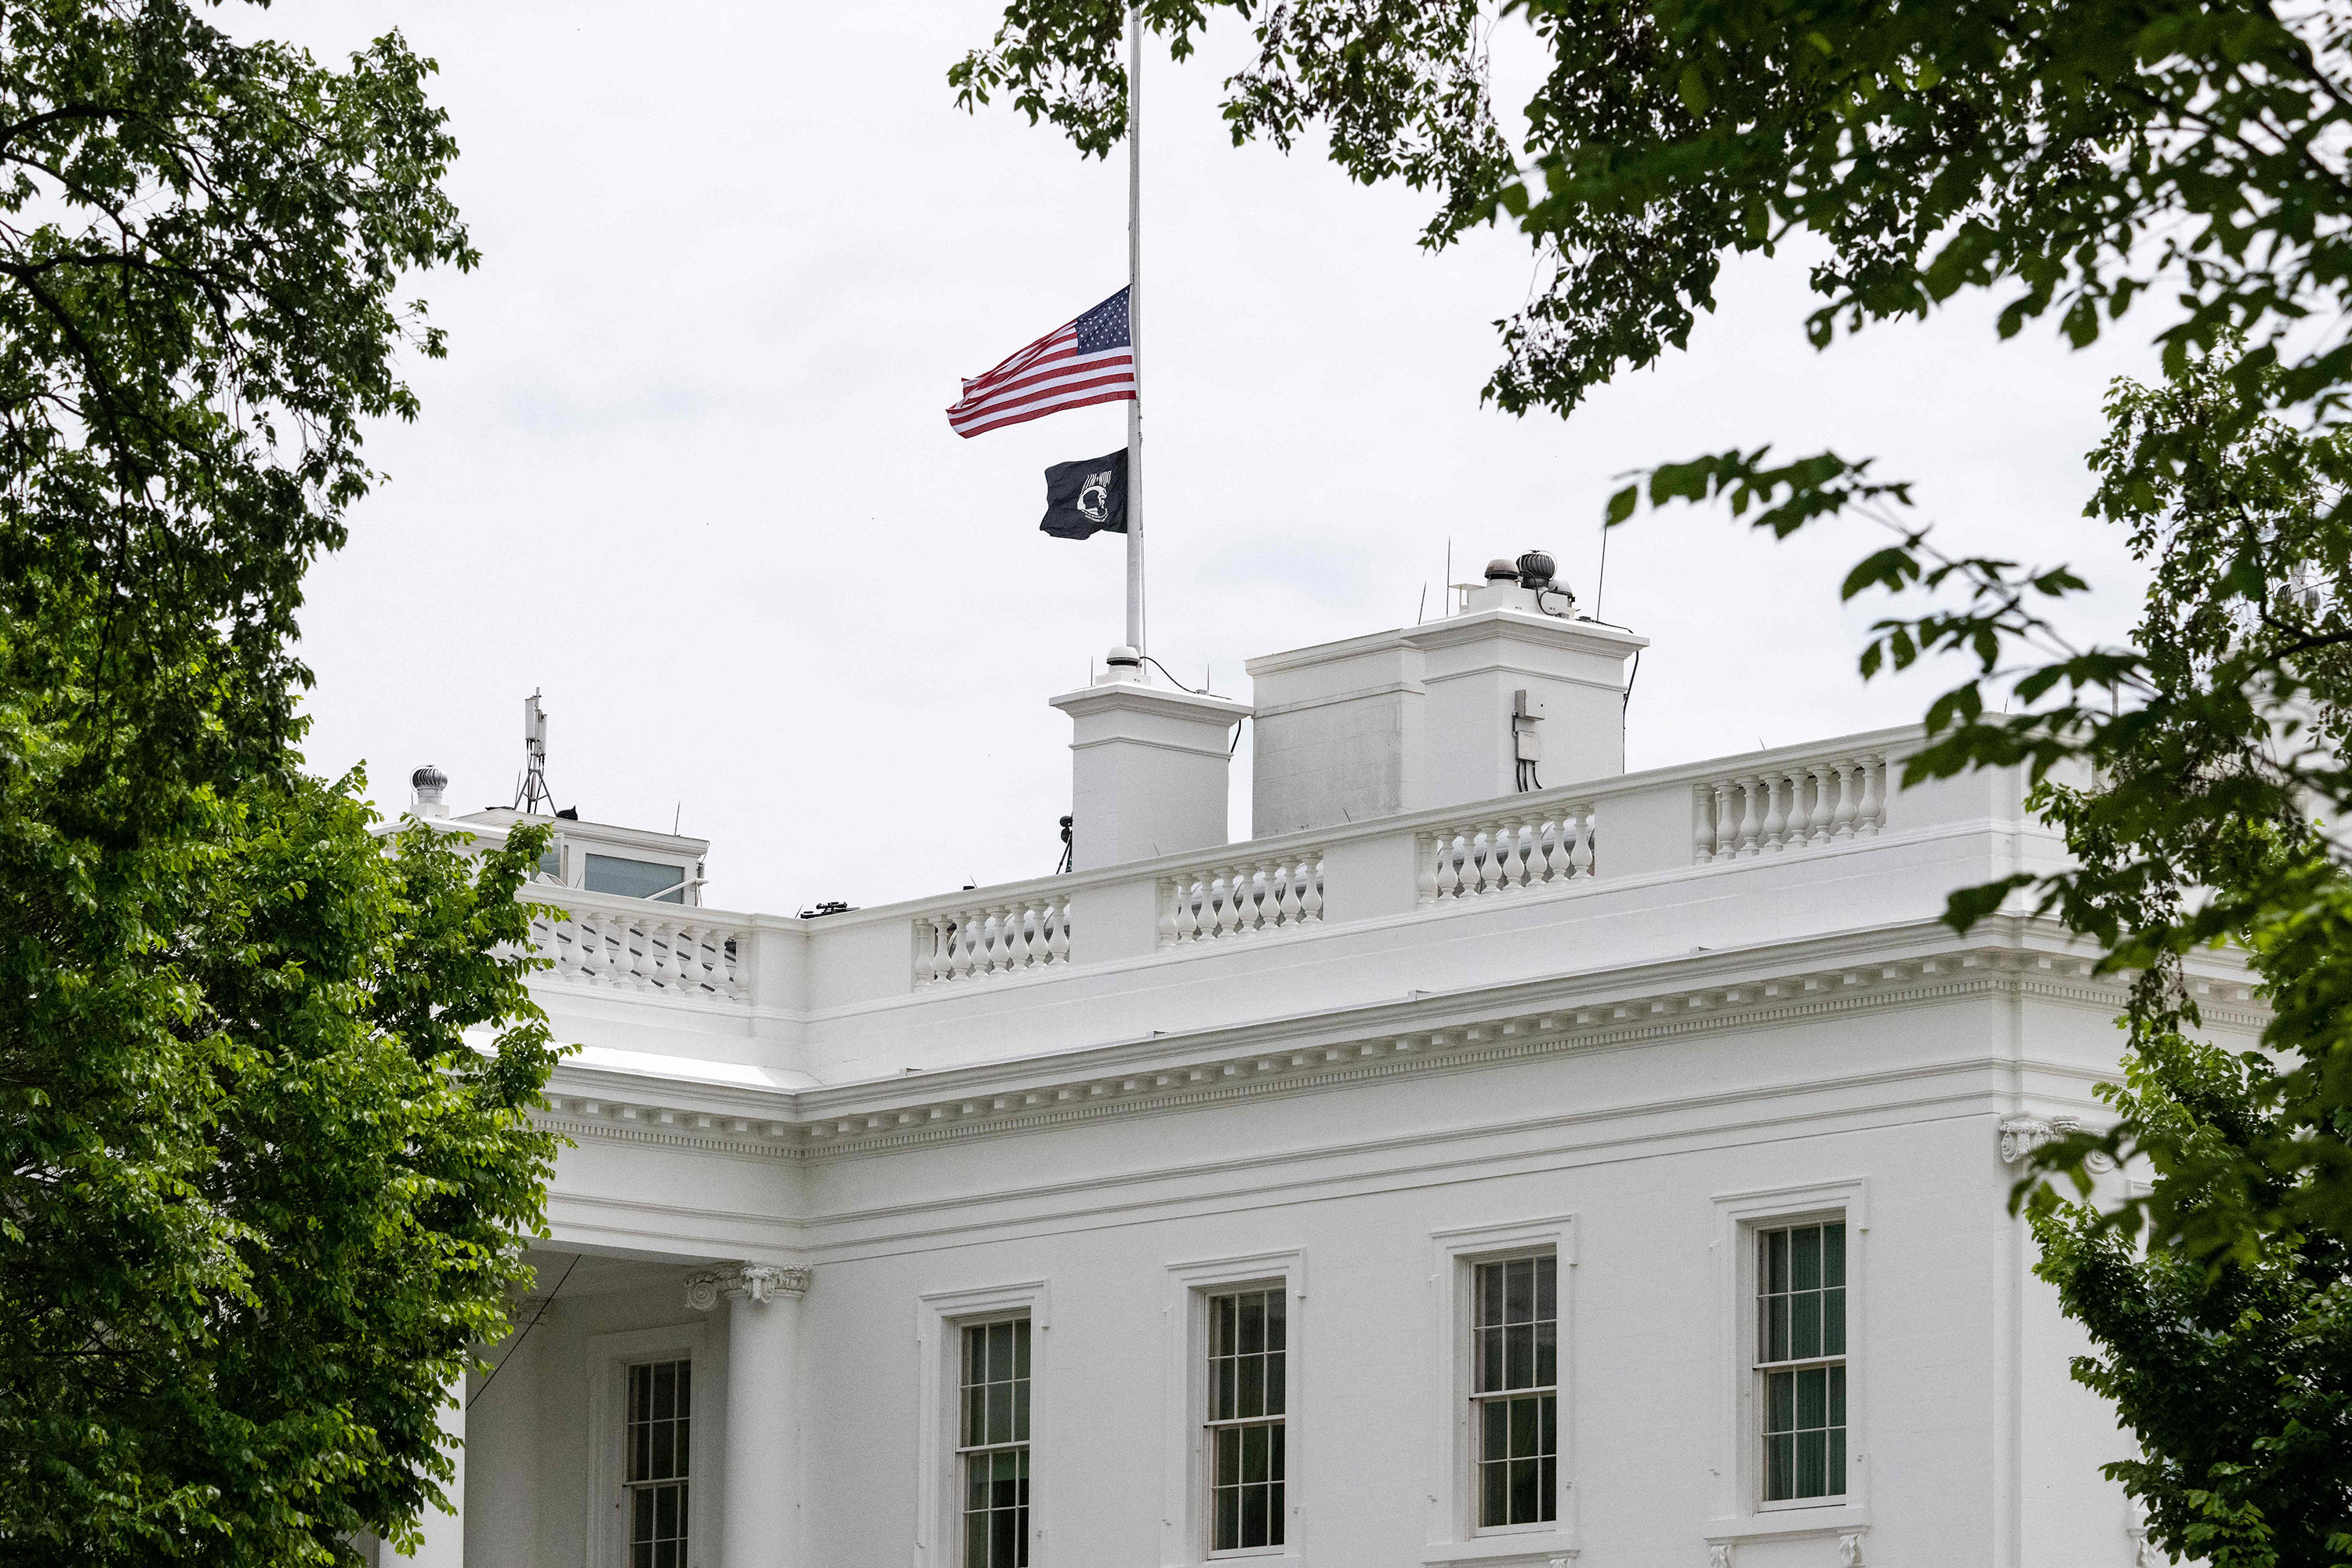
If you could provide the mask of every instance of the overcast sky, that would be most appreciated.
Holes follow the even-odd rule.
[[[452,180],[484,265],[418,279],[451,354],[412,370],[424,416],[372,434],[368,457],[393,479],[354,514],[351,546],[311,576],[304,651],[318,673],[309,759],[322,773],[366,763],[380,806],[404,808],[413,767],[438,763],[461,809],[512,798],[523,697],[544,691],[555,798],[588,817],[709,837],[712,904],[788,912],[828,897],[865,905],[1049,871],[1070,786],[1066,720],[1045,705],[1122,634],[1122,546],[1042,536],[1042,468],[1120,444],[1121,407],[1083,409],[962,441],[941,416],[959,384],[1124,282],[1125,162],[1090,163],[1010,111],[957,112],[943,72],[995,19],[981,0],[824,5],[283,0],[252,25],[336,55],[395,22],[430,57],[463,153]],[[1231,149],[1216,112],[1217,82],[1242,59],[1247,36],[1227,24],[1193,62],[1146,66],[1146,262],[1152,651],[1185,678],[1246,699],[1245,658],[1412,622],[1423,590],[1437,605],[1449,539],[1459,578],[1494,556],[1547,548],[1591,608],[1602,503],[1623,469],[1738,444],[1875,456],[1957,543],[2085,566],[2103,592],[2081,612],[2086,635],[2127,625],[2136,578],[2113,541],[2079,517],[2105,381],[2150,369],[2153,314],[2090,353],[2069,353],[2042,328],[2001,344],[1986,300],[1814,353],[1801,255],[1733,268],[1689,352],[1604,390],[1571,420],[1511,418],[1479,405],[1499,318],[1526,296],[1529,254],[1509,232],[1432,258],[1414,246],[1426,198],[1353,185],[1315,153]],[[1753,537],[1720,513],[1643,519],[1612,542],[1603,615],[1654,639],[1630,712],[1631,765],[1656,766],[1916,719],[1928,688],[1860,682],[1853,663],[1867,615],[1840,612],[1836,581],[1872,541],[1858,524],[1790,545]]]

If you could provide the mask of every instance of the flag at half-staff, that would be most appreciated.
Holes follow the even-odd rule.
[[[962,381],[962,397],[946,411],[952,429],[967,438],[994,428],[1032,420],[1065,409],[1138,398],[1138,385],[1129,315],[1129,289],[1124,288],[1106,300],[1024,348],[980,376]]]

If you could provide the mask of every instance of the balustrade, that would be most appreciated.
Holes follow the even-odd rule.
[[[696,919],[689,913],[673,916],[635,910],[587,910],[540,916],[532,921],[534,948],[553,965],[547,973],[564,984],[739,1002],[746,997],[743,962],[749,931],[734,925]]]
[[[1488,815],[1454,826],[1446,826],[1418,835],[1418,903],[1423,906],[1512,889],[1554,885],[1596,873],[1593,804],[1573,802]]]
[[[1070,923],[1067,895],[1054,892],[917,918],[915,921],[915,976],[919,984],[1002,975],[1069,962]]]
[[[1867,752],[1782,763],[1701,782],[1694,786],[1694,863],[1707,863],[1874,836],[1885,824],[1885,757]]]
[[[1159,947],[1244,936],[1321,922],[1324,906],[1323,852],[1318,847],[1284,854],[1229,859],[1159,879]]]

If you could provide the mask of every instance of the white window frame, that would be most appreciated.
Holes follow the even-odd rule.
[[[1296,1568],[1302,1561],[1302,1510],[1298,1500],[1304,1400],[1306,1258],[1301,1248],[1229,1258],[1179,1262],[1167,1265],[1166,1340],[1167,1438],[1161,1559],[1166,1568],[1207,1568],[1213,1563],[1244,1563],[1257,1568]],[[1282,1545],[1211,1552],[1207,1420],[1211,1298],[1253,1288],[1279,1288],[1285,1291],[1285,1513]]]
[[[1543,1564],[1577,1556],[1581,1548],[1574,1483],[1574,1284],[1577,1271],[1576,1215],[1566,1214],[1510,1222],[1431,1231],[1430,1297],[1433,1401],[1425,1422],[1431,1439],[1427,1491],[1433,1501],[1423,1564]],[[1547,1252],[1555,1258],[1558,1336],[1555,1519],[1549,1522],[1482,1528],[1477,1522],[1475,1432],[1471,1424],[1475,1264]]]
[[[1711,1545],[1796,1536],[1860,1535],[1869,1529],[1869,1211],[1866,1178],[1853,1178],[1722,1194],[1713,1198],[1715,1268],[1718,1282],[1718,1446],[1717,1503],[1706,1538]],[[1843,1497],[1763,1501],[1761,1419],[1756,1371],[1758,1237],[1774,1229],[1829,1221],[1845,1225],[1847,1484]]]
[[[627,1568],[626,1487],[622,1479],[625,1451],[626,1371],[633,1364],[682,1359],[692,1363],[697,1399],[689,1434],[688,1557],[691,1563],[713,1560],[722,1507],[724,1434],[723,1367],[711,1359],[708,1325],[690,1324],[586,1336],[589,1405],[587,1530],[590,1568]]]
[[[962,1330],[970,1326],[1025,1317],[1031,1324],[1029,1568],[1045,1568],[1048,1537],[1044,1506],[1051,1489],[1038,1485],[1050,1418],[1046,1397],[1051,1320],[1049,1282],[1040,1279],[923,1294],[919,1297],[916,1328],[920,1377],[918,1455],[917,1568],[955,1568],[961,1563],[963,1515],[959,1458]]]

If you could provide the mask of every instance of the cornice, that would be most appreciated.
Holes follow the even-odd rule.
[[[2095,975],[2088,959],[1989,943],[1932,955],[1822,963],[1822,952],[1771,976],[1646,991],[1601,1000],[1558,1001],[1564,984],[1526,984],[1465,997],[1415,995],[1345,1014],[1318,1013],[1181,1036],[1151,1037],[1046,1059],[1028,1058],[834,1089],[786,1092],[666,1079],[622,1085],[608,1072],[569,1085],[561,1068],[541,1121],[569,1137],[732,1156],[801,1161],[887,1154],[958,1140],[1034,1131],[1113,1117],[1158,1114],[1247,1100],[1318,1092],[1409,1074],[1474,1069],[1571,1052],[1634,1047],[1696,1034],[1783,1027],[1857,1012],[1940,1005],[1978,995],[2012,996],[2116,1013],[2125,1005],[2122,982]],[[2263,1018],[2242,983],[2199,979],[2210,1025],[2258,1030]]]

